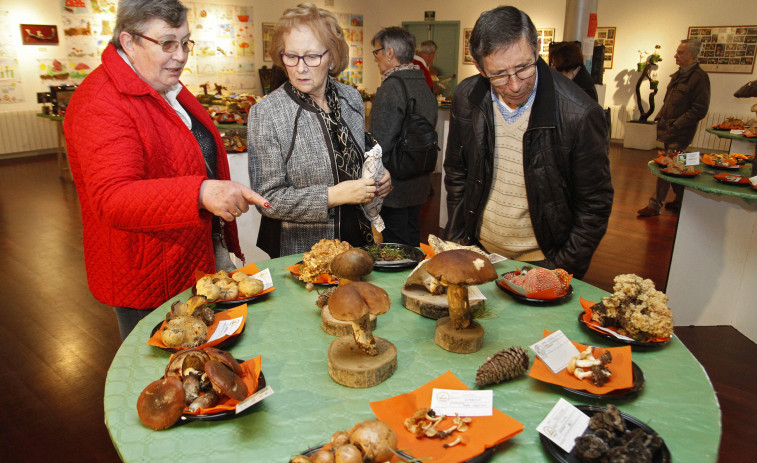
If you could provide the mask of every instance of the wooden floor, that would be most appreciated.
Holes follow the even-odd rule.
[[[73,183],[58,177],[55,156],[35,157],[0,161],[0,314],[0,351],[4,353],[5,379],[0,384],[0,462],[113,462],[120,461],[104,426],[103,393],[106,373],[120,343],[113,309],[94,300],[87,287],[82,253],[80,211]],[[615,143],[610,151],[615,198],[609,229],[584,280],[610,291],[614,275],[632,272],[652,279],[661,290],[665,288],[677,217],[667,211],[657,218],[639,219],[634,212],[645,204],[655,185],[645,166],[652,152],[624,149]],[[757,452],[757,393],[753,384],[757,384],[757,345],[731,327],[676,327],[676,333],[703,365],[715,386],[723,414],[723,438],[719,452],[721,462],[749,462]],[[439,178],[437,174],[433,196],[422,211],[423,234],[438,233]]]

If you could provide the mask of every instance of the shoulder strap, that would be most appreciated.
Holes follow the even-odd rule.
[[[401,82],[402,87],[404,96],[406,101],[407,101],[405,115],[406,120],[410,114],[414,114],[415,102],[415,98],[409,98],[408,94],[407,86],[404,80],[394,75],[390,75],[387,79],[391,78],[395,78],[397,80]]]

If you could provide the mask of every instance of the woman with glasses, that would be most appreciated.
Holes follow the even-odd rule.
[[[207,273],[234,269],[229,254],[230,250],[242,259],[234,220],[254,204],[265,206],[267,202],[251,189],[230,180],[225,148],[219,133],[201,103],[178,81],[192,48],[186,8],[177,0],[120,0],[112,39],[102,56],[102,64],[88,76],[76,90],[67,109],[64,126],[71,168],[81,205],[85,261],[90,289],[98,300],[114,307],[122,339],[154,308],[193,284],[195,270]]]
[[[366,143],[363,101],[358,91],[333,79],[346,68],[348,61],[348,46],[334,14],[307,3],[286,10],[274,29],[270,53],[275,63],[285,68],[290,80],[251,108],[248,126],[249,165],[251,185],[270,200],[271,207],[261,211],[263,215],[257,245],[272,257],[305,252],[321,239],[341,239],[358,248],[373,242],[371,225],[359,205],[371,201],[375,196],[384,197],[392,189],[388,173],[379,182],[361,177]]]
[[[391,154],[399,139],[409,99],[414,99],[414,113],[426,118],[432,125],[436,126],[438,107],[437,100],[426,83],[423,72],[418,65],[413,64],[415,45],[415,37],[402,27],[388,27],[379,31],[372,40],[374,57],[381,75],[382,82],[375,95],[370,116],[370,131],[381,145],[385,160]],[[386,228],[383,232],[384,242],[399,243],[417,247],[420,243],[419,215],[421,207],[428,199],[431,188],[431,173],[399,181],[396,174],[393,180],[394,190],[385,198],[381,213]]]

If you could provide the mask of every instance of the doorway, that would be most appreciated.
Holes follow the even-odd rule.
[[[451,99],[457,84],[459,39],[460,35],[460,21],[419,21],[417,22],[403,22],[402,26],[416,37],[416,48],[424,41],[433,40],[437,45],[438,49],[433,64],[438,70],[439,86],[442,95],[447,99]]]

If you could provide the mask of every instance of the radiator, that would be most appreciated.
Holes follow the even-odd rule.
[[[736,115],[728,113],[717,113],[713,112],[707,114],[705,118],[701,120],[698,126],[697,131],[690,147],[702,150],[710,150],[729,151],[730,143],[729,139],[721,138],[707,132],[706,129],[716,125],[723,121],[728,117],[735,117],[746,121],[754,116],[751,114]],[[609,106],[611,113],[611,138],[614,140],[623,140],[625,132],[625,125],[627,121],[632,120],[635,107],[630,107],[617,105]]]
[[[33,151],[53,149],[57,148],[57,122],[36,116],[36,111],[30,110],[26,111],[20,111],[0,112],[0,155],[11,153],[19,153]]]

